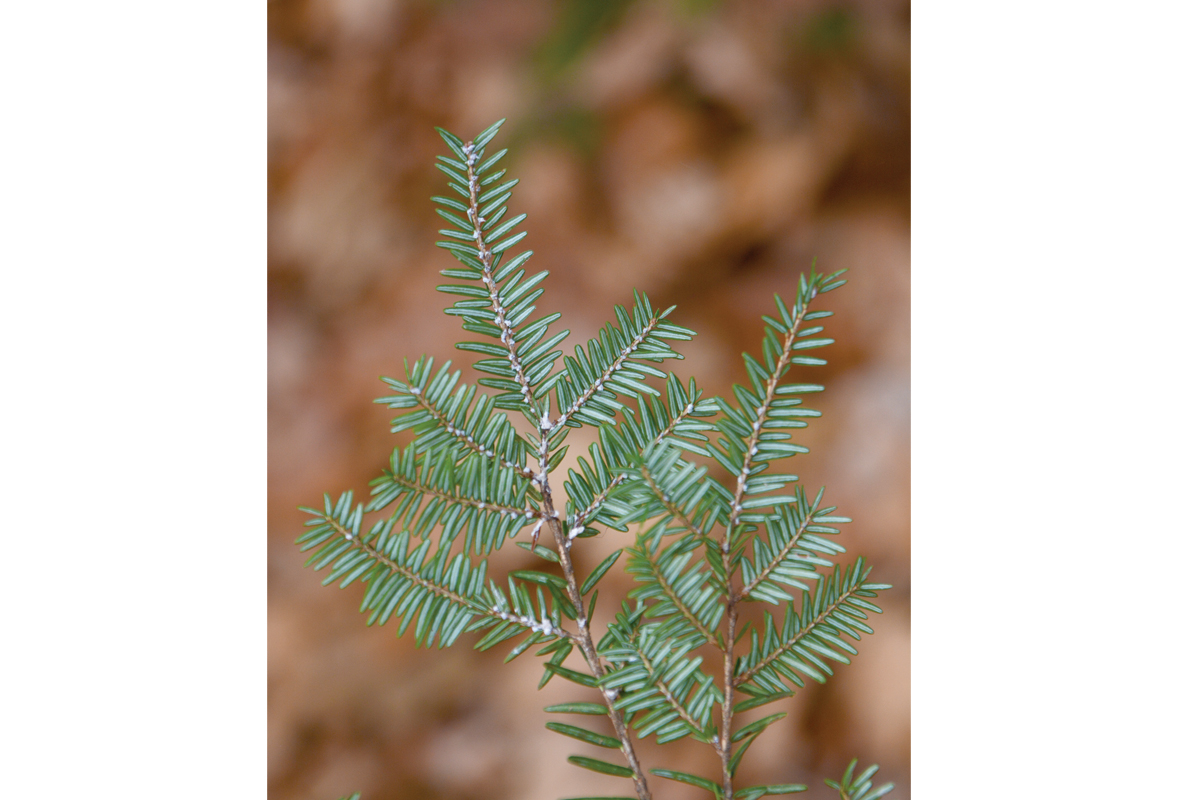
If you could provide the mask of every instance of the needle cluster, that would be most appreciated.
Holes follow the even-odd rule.
[[[737,786],[737,771],[748,749],[785,711],[740,723],[738,716],[789,697],[809,680],[822,683],[853,656],[884,584],[873,582],[861,558],[844,567],[831,560],[845,551],[830,538],[849,520],[799,485],[796,476],[772,471],[773,462],[807,451],[792,436],[820,414],[805,403],[820,385],[787,382],[791,366],[825,364],[815,353],[833,341],[824,335],[819,297],[845,283],[839,275],[801,274],[794,295],[774,297],[777,314],[767,316],[761,358],[744,354],[747,382],[733,387],[731,399],[705,397],[695,384],[663,369],[664,362],[682,358],[674,347],[695,336],[638,291],[593,338],[566,354],[559,313],[534,314],[547,272],[527,273],[532,251],[516,252],[526,214],[508,215],[515,180],[498,166],[506,150],[488,151],[503,119],[468,142],[438,129],[450,152],[436,166],[450,177],[450,196],[432,198],[448,224],[439,243],[457,259],[439,290],[456,298],[448,309],[474,337],[456,347],[475,356],[476,386],[453,366],[419,357],[379,401],[398,411],[391,430],[413,432],[412,444],[395,450],[365,505],[348,492],[306,511],[309,529],[297,540],[327,583],[363,584],[367,623],[412,628],[419,645],[444,647],[473,632],[477,650],[508,643],[508,661],[531,649],[545,664],[540,686],[555,678],[577,683],[584,698],[545,709],[552,714],[607,719],[602,730],[550,720],[548,730],[614,752],[609,760],[574,754],[568,761],[593,772],[629,780],[639,800],[651,800],[651,776],[702,787],[719,800],[746,800],[805,791],[804,784]],[[689,737],[714,750],[712,777],[643,765],[639,755],[651,735],[660,743]],[[634,544],[611,552],[587,576],[576,574],[572,551],[605,528],[626,531],[636,527]],[[594,617],[604,577],[621,560],[636,585],[607,624]],[[486,556],[512,541],[539,556],[544,567],[489,576]],[[597,429],[596,441],[565,472],[565,498],[555,498],[549,476],[565,462],[570,433],[586,425]],[[855,777],[853,761],[840,781],[825,781],[846,800],[877,800],[893,786],[872,787],[873,766]]]

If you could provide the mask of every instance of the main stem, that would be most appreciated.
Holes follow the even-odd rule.
[[[541,414],[542,421],[539,427],[539,470],[533,481],[540,487],[543,503],[544,519],[550,524],[567,584],[568,594],[575,609],[579,632],[571,637],[583,654],[594,677],[599,681],[605,675],[590,632],[590,625],[575,575],[569,551],[572,538],[564,534],[561,520],[555,506],[548,479],[549,436],[556,425],[550,422],[547,411]],[[483,266],[482,274],[495,315],[495,323],[501,332],[501,340],[508,350],[508,358],[522,396],[536,418],[539,410],[533,398],[533,391],[518,354],[518,345],[500,298],[499,290],[492,275],[493,254],[484,241],[484,227],[488,221],[481,219],[478,204],[479,185],[474,166],[478,158],[473,145],[469,143],[463,147],[467,163],[469,205],[468,216],[472,224],[480,262]],[[601,693],[620,746],[633,772],[632,778],[640,800],[652,800],[649,788],[633,747],[623,713],[614,706],[615,692],[611,698],[608,691],[602,688]]]
[[[726,609],[727,627],[723,655],[723,674],[724,694],[722,706],[722,722],[717,750],[722,763],[724,800],[733,800],[734,794],[731,764],[732,760],[732,732],[734,683],[735,673],[734,641],[736,632],[738,595],[733,591],[731,578],[728,587]],[[727,576],[732,574],[732,566],[727,539],[723,547],[722,559]]]
[[[575,608],[579,632],[572,637],[582,653],[593,675],[598,680],[603,677],[604,672],[590,632],[590,624],[580,591],[570,555],[570,545],[572,541],[563,531],[562,523],[555,511],[552,493],[547,481],[543,454],[542,473],[540,483],[543,501],[543,508],[548,518],[567,585],[568,595]],[[624,718],[624,713],[614,707],[615,692],[601,688],[601,694],[622,751],[633,771],[632,779],[640,800],[651,800],[650,790],[636,754]],[[543,439],[542,451],[547,448]]]

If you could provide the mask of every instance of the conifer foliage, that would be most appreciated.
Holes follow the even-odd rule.
[[[312,517],[298,542],[326,583],[361,584],[367,623],[412,628],[418,645],[446,647],[470,632],[479,650],[511,641],[510,660],[530,649],[545,662],[541,685],[555,678],[579,684],[581,701],[548,707],[548,730],[615,753],[605,758],[573,754],[572,765],[631,782],[639,800],[652,797],[651,775],[707,789],[718,800],[746,800],[805,791],[804,784],[738,786],[737,770],[749,746],[786,712],[737,717],[790,696],[808,680],[823,682],[853,655],[884,584],[872,582],[861,558],[844,567],[831,560],[845,551],[830,539],[848,519],[797,484],[797,476],[772,471],[772,462],[808,451],[792,437],[819,413],[804,403],[821,385],[786,382],[791,366],[825,364],[815,353],[834,340],[823,335],[818,297],[845,283],[838,275],[801,274],[794,297],[775,297],[776,314],[766,316],[761,358],[745,354],[746,384],[733,386],[731,398],[705,397],[694,383],[662,370],[663,363],[681,358],[673,346],[694,336],[638,291],[586,345],[566,354],[559,313],[536,316],[546,272],[528,273],[532,251],[516,252],[526,214],[508,214],[516,181],[498,166],[506,150],[488,151],[503,119],[468,142],[438,129],[450,152],[435,165],[450,177],[450,195],[432,198],[448,226],[440,243],[457,261],[438,290],[455,298],[447,310],[473,338],[456,346],[474,356],[475,386],[454,366],[419,357],[400,380],[385,378],[390,394],[377,401],[399,411],[391,430],[413,432],[411,444],[395,450],[364,506],[349,492],[304,511]],[[711,777],[643,765],[641,752],[652,734],[659,743],[691,737],[716,751]],[[635,526],[634,544],[611,553],[587,576],[576,574],[571,551],[605,528],[626,531]],[[619,561],[636,584],[611,623],[594,619],[602,580]],[[598,437],[567,471],[561,509],[548,476],[566,459],[569,432],[586,424]],[[490,576],[486,556],[512,541],[539,557],[543,567]],[[826,781],[845,798],[872,800],[892,790],[891,783],[872,789],[873,766],[855,778],[853,762],[840,781]],[[588,719],[608,717],[602,730]]]

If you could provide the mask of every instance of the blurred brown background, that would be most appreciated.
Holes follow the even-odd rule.
[[[366,629],[357,609],[361,590],[323,588],[292,543],[304,521],[295,507],[352,487],[362,496],[394,445],[378,375],[401,375],[402,359],[427,354],[469,366],[452,343],[471,336],[441,311],[451,300],[433,291],[452,256],[433,246],[442,223],[428,197],[446,190],[433,156],[444,151],[435,124],[467,138],[500,117],[509,118],[493,147],[508,147],[507,167],[520,182],[510,206],[526,213],[533,268],[551,270],[539,308],[563,311],[573,344],[593,334],[637,286],[699,334],[673,368],[717,396],[744,377],[739,353],[760,351],[761,315],[772,311],[771,293],[788,294],[815,255],[821,270],[849,269],[850,284],[826,297],[832,308],[830,366],[792,374],[828,386],[812,403],[826,414],[799,437],[813,452],[784,465],[854,518],[839,541],[875,565],[877,579],[894,584],[857,659],[825,686],[808,685],[786,706],[791,715],[758,740],[738,775],[742,783],[804,781],[815,796],[833,796],[820,779],[840,773],[850,758],[881,763],[880,779],[896,781],[895,800],[909,798],[909,4],[905,2],[494,0],[271,0],[269,6],[269,783],[272,800],[329,800],[362,789],[365,800],[541,800],[585,794],[629,794],[630,784],[568,766],[565,755],[596,750],[545,730],[541,707],[585,691],[556,679],[538,694],[539,662],[529,654],[503,666],[504,647],[477,655],[466,638],[447,651],[418,650],[394,629]],[[689,741],[644,749],[643,763],[717,774],[712,750]],[[703,798],[703,790],[651,777],[656,799]],[[493,573],[528,565],[527,554],[511,546],[491,560]],[[579,556],[586,571],[623,538],[614,531]],[[615,604],[622,575],[605,598]]]

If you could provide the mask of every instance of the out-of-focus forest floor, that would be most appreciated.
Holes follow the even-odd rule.
[[[445,651],[419,650],[389,629],[367,629],[357,610],[361,591],[324,588],[293,543],[305,520],[296,507],[349,488],[364,493],[394,445],[379,375],[401,376],[403,359],[426,354],[468,366],[453,344],[467,337],[434,287],[453,258],[433,245],[442,222],[428,198],[445,190],[433,157],[444,150],[434,125],[469,137],[500,117],[509,118],[494,147],[509,147],[509,173],[521,179],[510,206],[526,213],[534,270],[550,269],[539,309],[563,311],[572,346],[597,330],[637,287],[699,334],[673,368],[717,396],[745,377],[739,353],[760,351],[763,313],[773,313],[772,293],[789,294],[814,257],[821,271],[848,269],[849,284],[830,295],[828,366],[793,371],[794,379],[828,386],[811,403],[825,414],[798,437],[812,452],[783,464],[854,519],[839,541],[875,565],[877,580],[894,584],[856,660],[825,685],[808,685],[785,705],[790,714],[752,747],[738,779],[751,783],[800,781],[817,796],[833,796],[820,779],[840,774],[851,757],[882,764],[878,778],[897,782],[896,800],[909,797],[909,3],[903,2],[491,0],[270,0],[269,7],[269,787],[272,800],[330,800],[361,789],[365,800],[544,800],[575,795],[631,793],[628,782],[572,768],[564,756],[594,750],[545,730],[542,705],[579,697],[579,687],[556,680],[538,693],[539,661],[528,654],[503,666],[504,647],[479,655],[466,639]],[[710,749],[688,741],[646,750],[643,762],[715,775],[719,767]],[[609,531],[576,551],[585,572],[628,535]],[[659,800],[706,797],[704,790],[652,778]],[[489,561],[494,573],[529,565],[526,552],[510,546]]]

